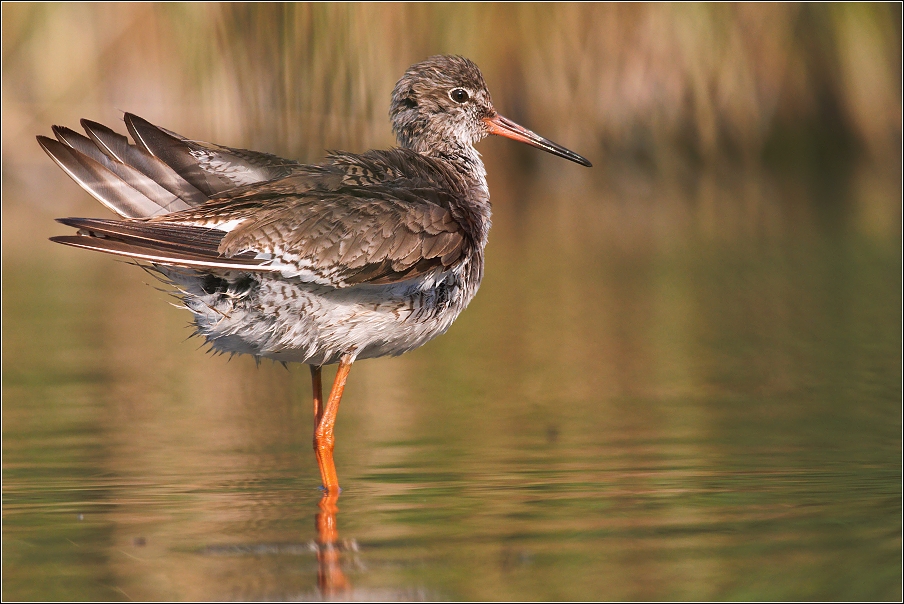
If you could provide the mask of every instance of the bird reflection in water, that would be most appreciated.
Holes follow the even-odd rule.
[[[341,568],[340,559],[340,553],[341,547],[338,541],[338,533],[336,517],[338,512],[338,503],[339,494],[331,491],[325,491],[319,503],[320,512],[316,515],[315,524],[317,531],[318,587],[322,595],[331,596],[343,594],[350,590],[350,585]]]

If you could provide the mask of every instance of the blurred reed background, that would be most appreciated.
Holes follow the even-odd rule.
[[[20,142],[49,125],[88,115],[105,117],[116,109],[144,112],[160,123],[194,126],[216,140],[241,139],[249,145],[312,159],[320,156],[324,144],[350,149],[392,144],[387,125],[387,98],[397,78],[411,63],[435,53],[464,53],[480,65],[502,110],[544,132],[552,131],[603,164],[614,156],[628,156],[661,171],[674,162],[710,165],[726,161],[804,164],[835,155],[862,154],[897,166],[901,139],[901,12],[897,4],[765,5],[569,5],[167,4],[109,5],[15,4],[3,8],[3,160],[6,178],[15,177],[22,162],[43,161],[40,151]]]
[[[190,137],[316,162],[327,149],[361,151],[394,145],[387,117],[390,91],[407,66],[435,53],[462,54],[480,65],[500,113],[591,159],[587,170],[504,140],[480,143],[487,165],[495,213],[483,290],[447,334],[409,356],[356,364],[338,423],[337,462],[344,482],[342,534],[391,549],[427,532],[410,570],[361,572],[352,583],[378,583],[392,573],[456,599],[787,599],[900,598],[901,4],[13,4],[2,4],[4,598],[115,598],[156,599],[293,598],[314,580],[258,562],[186,554],[212,544],[308,536],[316,503],[316,470],[309,450],[308,371],[237,359],[228,365],[181,343],[188,315],[169,307],[140,271],[111,259],[49,244],[47,237],[67,232],[53,217],[107,215],[42,153],[33,137],[86,117],[122,131],[121,110]],[[507,535],[538,535],[525,549],[552,553],[527,567]],[[775,547],[759,522],[771,519],[786,545]],[[558,492],[511,491],[530,478]],[[561,564],[555,556],[561,534],[574,536]],[[657,541],[674,526],[687,542]],[[95,524],[73,518],[97,509]]]
[[[395,81],[407,66],[434,53],[460,53],[479,63],[502,113],[587,155],[598,168],[576,177],[613,197],[645,200],[656,213],[679,198],[681,220],[666,212],[656,236],[683,236],[703,225],[712,233],[761,230],[764,210],[733,203],[714,209],[699,192],[712,178],[735,185],[760,168],[810,177],[810,184],[839,178],[861,189],[896,188],[901,158],[901,13],[898,4],[650,5],[300,4],[14,4],[3,7],[3,185],[31,190],[30,201],[52,214],[65,209],[43,189],[57,169],[29,139],[56,123],[73,126],[82,117],[115,124],[126,109],[179,132],[309,161],[320,158],[325,148],[354,150],[393,145],[387,119],[388,98]],[[875,193],[855,196],[841,205],[855,226],[888,236],[899,232],[900,204],[878,201],[890,195]],[[541,178],[560,187],[564,172],[527,149],[494,141],[482,145],[525,183]],[[605,221],[607,234],[629,242],[645,227],[623,213]],[[761,215],[755,225],[744,227],[752,213]],[[529,197],[515,190],[515,204]],[[585,197],[562,202],[583,205]]]

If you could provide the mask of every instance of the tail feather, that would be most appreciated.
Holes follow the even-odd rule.
[[[219,254],[217,246],[225,233],[216,229],[172,223],[161,223],[146,221],[125,221],[83,218],[62,218],[57,221],[80,230],[77,235],[52,237],[52,241],[72,246],[104,252],[162,265],[212,270],[237,270],[271,272],[280,271],[282,267],[273,265],[265,259],[250,251],[226,258]]]
[[[239,258],[225,260],[213,260],[209,257],[183,252],[164,251],[150,246],[144,247],[120,240],[79,235],[50,237],[50,241],[70,246],[122,256],[139,261],[168,266],[176,266],[201,270],[220,271],[238,270],[253,272],[275,272],[279,270],[256,262]]]
[[[155,247],[159,249],[174,250],[204,255],[214,258],[220,257],[218,246],[225,233],[217,229],[173,223],[145,221],[128,221],[73,217],[57,219],[57,222],[70,226],[91,237],[117,239],[138,245]],[[236,255],[243,258],[252,258],[256,255],[250,252]]]

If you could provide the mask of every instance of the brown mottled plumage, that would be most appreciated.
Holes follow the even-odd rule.
[[[311,364],[315,399],[315,446],[325,489],[339,489],[332,458],[333,424],[348,371],[353,360],[405,353],[444,332],[475,295],[483,274],[483,253],[490,224],[490,204],[483,165],[473,145],[488,134],[500,134],[588,166],[587,160],[497,115],[477,65],[461,57],[437,56],[411,67],[393,90],[390,117],[401,148],[356,154],[332,153],[320,164],[306,165],[267,154],[187,139],[128,113],[123,118],[134,142],[102,125],[82,119],[87,136],[54,125],[56,140],[41,136],[37,140],[52,159],[79,184],[123,219],[60,218],[60,222],[79,229],[76,235],[53,237],[53,241],[142,260],[175,285],[198,330],[216,351]],[[341,363],[328,403],[324,406],[320,389],[320,366]]]

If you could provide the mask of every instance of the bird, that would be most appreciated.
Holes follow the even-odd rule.
[[[304,164],[263,152],[234,148],[187,138],[128,112],[122,117],[132,140],[97,122],[81,119],[85,135],[63,126],[52,126],[54,137],[37,136],[38,143],[58,166],[119,218],[57,218],[78,232],[50,238],[56,243],[122,256],[160,275],[191,313],[195,331],[217,352],[307,364],[311,371],[314,413],[314,449],[325,493],[340,492],[333,456],[336,413],[354,361],[409,352],[445,332],[474,297],[484,275],[484,253],[491,222],[491,206],[484,165],[474,144],[489,135],[505,136],[590,168],[589,160],[505,118],[496,111],[482,73],[474,62],[461,56],[435,55],[408,68],[392,91],[389,116],[398,147],[361,153],[331,152],[320,163]],[[322,366],[339,364],[328,399],[323,401]]]

